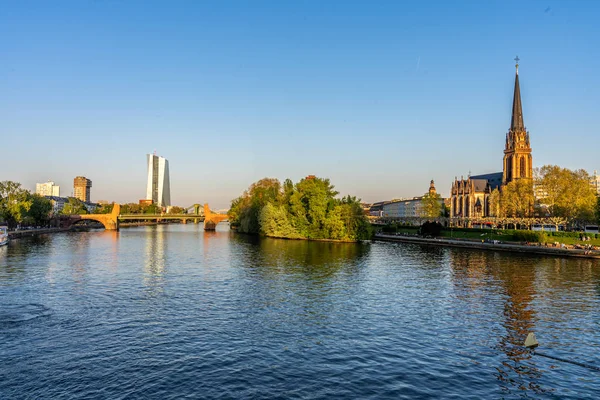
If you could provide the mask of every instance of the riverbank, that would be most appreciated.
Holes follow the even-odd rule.
[[[373,240],[410,243],[452,247],[511,252],[550,256],[573,257],[583,258],[600,259],[600,251],[596,250],[573,249],[569,249],[558,247],[548,247],[537,244],[529,245],[514,243],[500,243],[453,239],[441,238],[426,238],[411,236],[404,236],[381,234],[376,234]]]
[[[342,243],[358,243],[361,241],[355,240],[347,240],[329,239],[307,238],[297,238],[281,237],[277,236],[265,235],[264,237],[275,239],[292,240],[308,241],[317,242],[321,242]]]
[[[357,243],[362,242],[359,240],[346,240],[328,239],[306,238],[301,237],[297,238],[284,237],[271,235],[263,235],[252,233],[242,232],[238,231],[236,227],[230,227],[230,230],[234,231],[237,234],[252,236],[261,237],[272,239],[277,239],[295,241],[319,242],[342,243]]]
[[[15,231],[9,231],[8,234],[10,239],[16,239],[26,237],[30,237],[43,234],[49,234],[62,232],[66,232],[71,230],[71,228],[44,228],[42,229],[21,230]]]
[[[85,231],[91,229],[103,229],[103,225],[99,224],[91,226],[77,225],[66,228],[52,228],[32,229],[30,230],[26,229],[15,231],[9,231],[8,234],[10,239],[17,239],[25,237],[30,237],[38,235],[67,232],[80,231]],[[150,226],[162,224],[179,223],[179,221],[175,222],[171,221],[167,222],[145,221],[143,222],[130,222],[120,223],[120,228],[136,227],[141,226]]]

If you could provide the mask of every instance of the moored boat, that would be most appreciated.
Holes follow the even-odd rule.
[[[9,240],[8,231],[8,227],[6,226],[0,226],[0,246],[2,246],[8,244]]]

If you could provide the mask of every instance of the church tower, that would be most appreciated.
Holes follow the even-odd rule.
[[[431,180],[429,189],[428,194],[431,196],[436,196],[437,193],[436,190],[434,183],[434,180]]]
[[[529,134],[526,130],[523,120],[518,72],[519,60],[516,56],[516,71],[514,92],[511,125],[506,137],[503,165],[503,175],[502,182],[504,185],[514,180],[521,179],[532,179],[533,174],[531,148],[530,143]]]

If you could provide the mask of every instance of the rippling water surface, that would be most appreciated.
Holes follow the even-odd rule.
[[[124,229],[119,232],[72,233],[17,240],[0,249],[0,399],[67,399],[294,398],[309,399],[454,398],[458,399],[521,398],[599,398],[600,373],[527,353],[520,348],[528,332],[535,332],[544,353],[600,366],[600,265],[599,261],[537,257],[391,243],[340,244],[262,239],[233,234],[220,226],[218,232],[204,233],[201,225],[173,225]]]

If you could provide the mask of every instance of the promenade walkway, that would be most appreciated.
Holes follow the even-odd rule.
[[[53,233],[69,231],[71,228],[41,228],[37,229],[24,229],[13,231],[8,231],[9,238],[14,239],[22,237],[27,237],[36,235]]]
[[[376,234],[375,240],[411,243],[453,247],[479,249],[497,251],[502,251],[541,255],[600,259],[600,250],[594,250],[575,249],[556,247],[550,247],[537,244],[505,243],[484,242],[465,239],[431,238],[425,238],[413,236],[409,236],[382,234]]]

